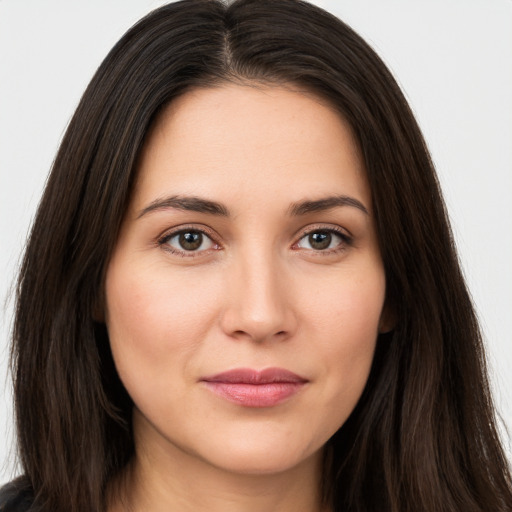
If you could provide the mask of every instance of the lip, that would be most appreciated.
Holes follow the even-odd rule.
[[[288,370],[280,368],[269,368],[262,370],[258,370],[247,368],[238,368],[200,379],[210,391],[232,402],[245,407],[261,408],[277,406],[297,393],[307,384],[308,380]]]

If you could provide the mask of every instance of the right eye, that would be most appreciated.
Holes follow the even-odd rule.
[[[195,256],[195,254],[212,249],[217,247],[217,245],[207,234],[200,230],[192,229],[186,229],[166,234],[159,242],[159,245],[163,246],[172,252],[184,256]]]

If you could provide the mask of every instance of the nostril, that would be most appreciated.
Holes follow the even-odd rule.
[[[256,341],[262,341],[273,338],[276,339],[286,338],[288,334],[288,330],[282,330],[278,331],[273,334],[266,334],[255,332],[251,332],[243,330],[237,330],[232,332],[232,336],[236,338],[249,338]]]

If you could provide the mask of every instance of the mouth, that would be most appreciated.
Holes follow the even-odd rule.
[[[229,401],[245,407],[261,408],[277,406],[297,393],[308,383],[307,379],[287,370],[279,368],[268,368],[261,371],[247,368],[239,368],[200,379],[210,391]]]

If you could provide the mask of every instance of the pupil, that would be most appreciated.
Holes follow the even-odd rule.
[[[198,232],[185,232],[180,234],[179,239],[179,243],[182,248],[186,250],[196,250],[201,246],[202,242],[202,234]]]
[[[317,232],[309,235],[309,242],[312,248],[319,250],[322,250],[328,248],[331,242],[332,236],[329,232]]]

